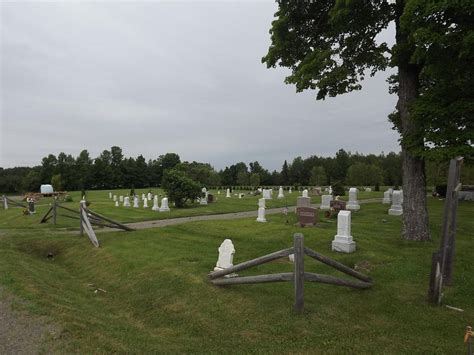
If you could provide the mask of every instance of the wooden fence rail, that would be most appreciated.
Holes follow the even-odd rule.
[[[311,249],[304,247],[304,238],[302,234],[296,233],[294,237],[293,247],[277,251],[273,253],[241,263],[223,270],[214,271],[208,274],[210,281],[215,285],[222,286],[242,284],[251,284],[275,282],[294,282],[295,297],[294,308],[296,313],[301,313],[304,308],[304,282],[307,281],[355,288],[360,289],[366,289],[371,287],[373,283],[371,278],[334,260],[320,254]],[[294,254],[294,268],[293,272],[248,276],[242,276],[231,277],[235,272],[240,271],[281,258],[286,257],[291,254]],[[304,271],[304,255],[307,255],[319,261],[348,275],[358,279],[357,281],[348,279],[344,279],[328,275],[317,274]]]

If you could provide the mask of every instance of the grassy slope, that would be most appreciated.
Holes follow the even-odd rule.
[[[460,353],[465,350],[462,340],[464,328],[474,319],[472,250],[474,245],[472,237],[474,204],[460,204],[457,252],[454,286],[446,290],[445,303],[465,309],[462,313],[426,304],[426,298],[431,252],[437,248],[443,202],[430,200],[431,224],[435,241],[426,243],[405,242],[399,238],[400,218],[386,215],[387,206],[379,204],[363,205],[361,211],[353,215],[352,233],[357,243],[357,252],[348,256],[330,252],[330,242],[335,234],[336,222],[323,220],[321,228],[300,229],[284,223],[282,215],[268,215],[269,224],[258,224],[253,219],[221,222],[198,222],[179,226],[128,233],[122,232],[99,234],[103,248],[96,249],[85,239],[44,227],[38,228],[0,230],[0,283],[31,302],[30,311],[48,315],[64,326],[60,351],[99,352],[166,352],[239,353],[248,352],[403,353]],[[362,291],[326,285],[305,283],[305,313],[299,317],[292,313],[293,289],[290,283],[247,285],[218,288],[207,283],[206,276],[215,264],[217,257],[217,248],[224,238],[231,237],[236,247],[235,264],[291,245],[293,232],[303,231],[307,246],[352,266],[359,261],[368,261],[375,285],[371,290]],[[292,270],[292,265],[285,259],[240,273],[251,274]],[[307,257],[306,266],[308,271],[337,274]],[[108,291],[94,293],[91,283]],[[57,256],[51,261],[44,257],[50,250]]]

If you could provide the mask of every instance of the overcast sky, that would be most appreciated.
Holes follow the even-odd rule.
[[[183,160],[209,162],[218,169],[240,161],[248,162],[257,160],[267,169],[280,169],[283,161],[312,155],[333,156],[340,147],[353,152],[370,153],[399,151],[398,134],[392,130],[386,115],[395,109],[396,97],[388,94],[386,79],[388,72],[365,81],[362,91],[320,101],[315,101],[315,92],[296,93],[294,86],[284,84],[285,69],[268,69],[260,62],[270,43],[269,29],[277,6],[273,1],[217,2],[102,2],[1,2],[1,81],[0,166],[6,167],[39,165],[43,156],[63,152],[77,156],[82,149],[87,149],[93,158],[113,145],[121,146],[126,156],[144,155],[147,160],[168,152],[177,152]],[[387,31],[383,38],[392,42],[393,31]]]

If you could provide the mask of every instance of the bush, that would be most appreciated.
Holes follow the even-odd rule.
[[[188,201],[193,201],[200,196],[201,190],[200,185],[196,182],[191,179],[182,171],[174,169],[170,169],[165,171],[162,181],[162,187],[166,193],[170,201],[174,202],[177,207],[184,207]]]
[[[334,182],[332,186],[333,194],[333,195],[338,196],[344,196],[345,194],[344,185],[340,182]]]
[[[64,202],[73,202],[73,198],[69,195],[65,195],[64,198]]]
[[[446,197],[447,189],[447,185],[445,184],[441,184],[443,185],[436,185],[435,189],[439,196],[444,198]]]

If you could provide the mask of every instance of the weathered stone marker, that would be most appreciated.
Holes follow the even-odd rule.
[[[306,197],[307,199],[308,195],[308,190],[306,189],[304,189],[302,193],[302,197]]]
[[[263,189],[262,191],[262,195],[264,199],[272,199],[271,193],[272,195],[272,189]]]
[[[258,201],[258,207],[261,208],[266,208],[266,203],[264,198],[260,198]]]
[[[137,196],[134,196],[133,204],[133,208],[139,208],[139,201]]]
[[[126,197],[124,197],[123,207],[130,207],[130,199],[127,195]]]
[[[321,200],[322,201],[320,207],[321,210],[328,210],[331,208],[330,204],[332,200],[332,195],[322,195]]]
[[[226,193],[226,198],[231,198],[230,190],[231,189],[227,188]]]
[[[256,220],[257,222],[261,222],[263,223],[267,222],[265,216],[265,208],[259,207],[258,212],[258,216]]]
[[[279,189],[279,193],[277,197],[278,198],[283,198],[285,197],[284,195],[283,188],[281,185]]]
[[[385,204],[391,204],[391,194],[389,190],[388,190],[384,192],[384,195],[382,203]]]
[[[297,220],[298,218],[298,224],[302,227],[311,226],[315,226],[317,223],[317,209],[312,207],[298,207],[296,210]]]
[[[168,205],[168,198],[166,197],[164,197],[161,202],[161,206],[159,210],[161,212],[169,212],[170,210],[170,209]]]
[[[344,210],[339,212],[338,217],[337,229],[337,233],[332,243],[332,250],[339,252],[350,253],[354,252],[356,248],[356,244],[353,240],[353,238],[351,235],[351,211]]]
[[[359,201],[358,203],[357,196],[357,188],[350,188],[349,191],[349,200],[346,206],[347,209],[350,210],[359,210],[360,208]]]
[[[225,239],[218,249],[219,253],[218,259],[215,268],[214,266],[214,271],[217,271],[226,269],[233,266],[233,257],[235,253],[235,249],[233,244],[231,240],[229,239]]]
[[[154,201],[153,201],[154,203],[152,209],[154,211],[159,211],[159,206],[158,197],[156,194],[154,197]]]
[[[311,207],[311,199],[308,197],[300,196],[298,197],[297,198],[297,208],[300,207]]]
[[[403,214],[402,201],[402,196],[401,191],[395,190],[392,195],[392,203],[391,207],[388,212],[389,215],[393,215],[398,216]]]

